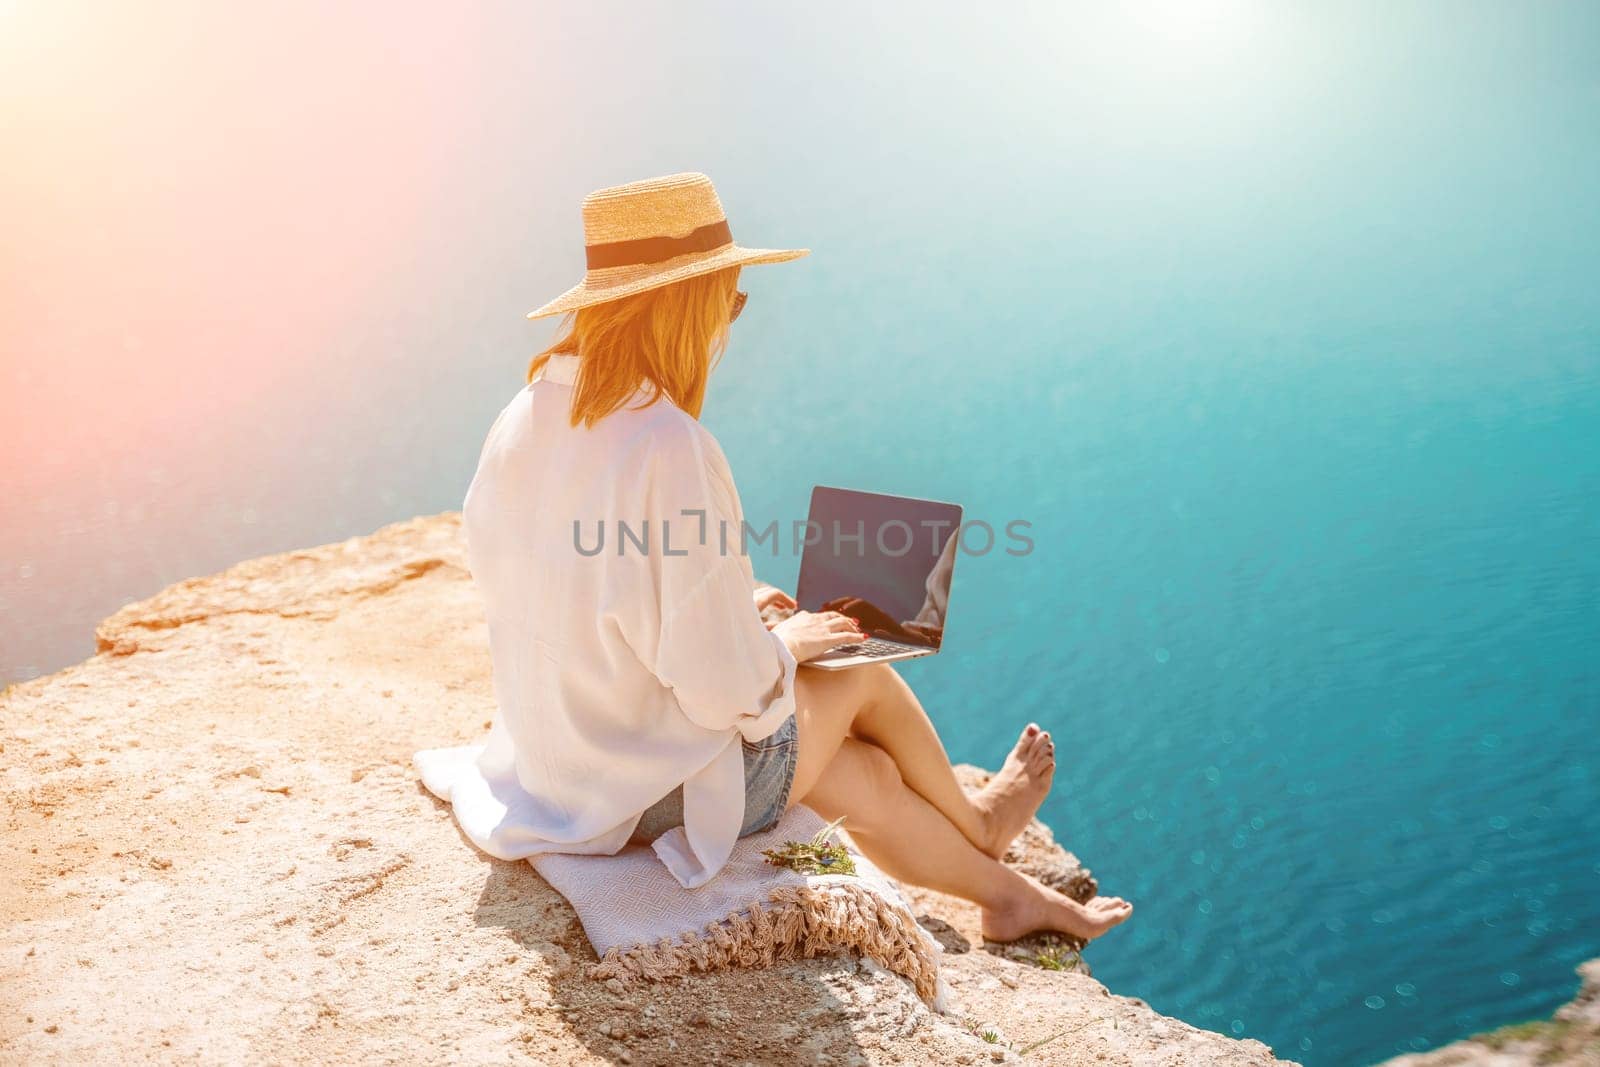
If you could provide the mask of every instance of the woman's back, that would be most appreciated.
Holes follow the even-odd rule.
[[[754,583],[748,561],[738,550],[739,504],[721,449],[699,423],[665,397],[643,407],[647,393],[590,426],[573,425],[569,416],[579,357],[558,355],[506,406],[490,430],[463,508],[469,564],[484,598],[498,711],[478,765],[493,794],[479,846],[497,856],[541,842],[564,851],[614,851],[631,833],[638,814],[681,783],[737,817],[743,792],[739,739],[774,727],[793,707],[781,700],[793,678],[793,658],[761,626],[751,599]],[[691,847],[663,839],[663,859],[692,879]],[[718,527],[730,529],[728,550],[723,552]],[[728,603],[743,604],[745,617],[727,610]]]
[[[586,271],[583,281],[528,316],[570,315],[560,336],[530,364],[532,381],[505,406],[488,434],[464,507],[469,566],[484,599],[498,708],[485,744],[419,752],[416,760],[431,791],[449,797],[464,831],[483,851],[508,860],[550,851],[612,853],[623,847],[644,811],[682,786],[684,822],[652,846],[683,885],[700,885],[722,866],[740,830],[744,796],[742,741],[765,741],[794,711],[795,657],[782,636],[767,632],[755,608],[753,574],[739,547],[741,514],[726,459],[697,419],[708,379],[744,299],[736,286],[742,266],[798,259],[805,249],[750,249],[734,243],[716,190],[702,174],[679,174],[596,191],[583,201]]]

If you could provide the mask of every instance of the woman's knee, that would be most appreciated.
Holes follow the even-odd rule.
[[[893,719],[886,720],[877,716],[881,710],[895,715],[907,708],[916,707],[915,700],[906,683],[892,665],[884,663],[874,663],[851,669],[842,673],[856,675],[854,692],[850,701],[858,711],[852,720],[851,731],[859,736],[871,736],[877,731],[892,728]]]
[[[825,721],[842,735],[848,732],[852,724],[871,694],[871,686],[877,681],[869,675],[877,665],[869,665],[840,671],[803,671],[797,678],[798,703],[816,719]]]
[[[854,675],[856,681],[860,682],[864,688],[875,690],[903,684],[903,680],[891,663],[875,662],[852,668],[845,673]]]

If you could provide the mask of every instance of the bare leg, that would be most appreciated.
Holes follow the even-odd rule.
[[[941,812],[901,780],[895,762],[883,749],[855,739],[845,739],[813,788],[802,799],[826,819],[845,818],[844,825],[857,847],[892,877],[971,900],[983,909],[982,933],[995,941],[1010,941],[1036,931],[1061,931],[1088,941],[1131,916],[1132,906],[1118,897],[1099,897],[1081,904],[1024,876],[973,846]]]
[[[1025,729],[994,780],[980,793],[969,796],[956,779],[947,754],[929,718],[912,690],[889,664],[876,664],[839,671],[799,670],[796,683],[800,750],[792,798],[803,797],[819,779],[846,736],[875,744],[892,757],[905,784],[932,804],[972,844],[997,859],[1038,809],[1049,789],[1055,765],[1053,740],[1033,723]]]

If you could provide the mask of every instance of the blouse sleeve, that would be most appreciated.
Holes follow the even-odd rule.
[[[631,542],[626,548],[642,557],[647,588],[629,642],[644,663],[676,696],[687,718],[710,731],[737,728],[748,741],[767,738],[794,712],[796,661],[784,643],[764,626],[753,600],[755,578],[741,541],[742,511],[722,454],[698,427],[675,427],[655,442],[641,462],[652,543],[640,554]]]

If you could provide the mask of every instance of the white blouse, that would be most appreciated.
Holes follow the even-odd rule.
[[[727,460],[709,431],[668,399],[639,407],[645,393],[588,429],[568,420],[579,357],[556,354],[499,414],[488,435],[463,507],[468,562],[486,610],[497,710],[485,743],[416,753],[415,762],[428,788],[451,804],[464,833],[483,851],[505,860],[549,852],[612,854],[626,844],[644,810],[682,784],[685,824],[656,839],[654,850],[680,883],[691,888],[705,883],[725,865],[744,818],[742,739],[759,740],[772,734],[793,711],[796,662],[783,642],[765,628],[754,604],[755,578],[740,545],[742,512]]]

